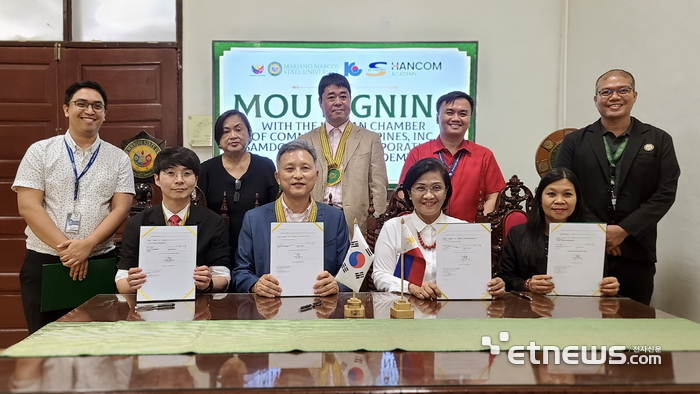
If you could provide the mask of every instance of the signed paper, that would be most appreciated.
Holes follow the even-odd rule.
[[[139,265],[146,274],[146,281],[137,292],[137,301],[190,300],[195,300],[194,271],[196,264],[197,226],[141,226],[139,252]]]
[[[437,268],[436,283],[443,293],[443,297],[450,299],[481,299],[489,296],[487,289],[487,284],[491,278],[491,241],[490,224],[472,223],[437,224]]]
[[[282,296],[304,296],[313,295],[313,285],[317,282],[316,278],[324,269],[324,239],[323,234],[324,222],[287,222],[283,223],[272,222],[271,229],[270,273],[279,281],[279,285],[282,289]]]
[[[606,230],[605,224],[599,223],[550,223],[548,254],[547,274],[553,276],[552,280],[555,285],[554,294],[561,295],[579,295],[584,296],[599,295],[599,284],[603,277],[605,252]]]

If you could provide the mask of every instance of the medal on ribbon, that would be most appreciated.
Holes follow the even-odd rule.
[[[284,207],[282,201],[282,195],[275,202],[275,213],[277,222],[286,222],[286,216],[284,211]],[[311,222],[315,222],[317,217],[318,208],[316,202],[311,198],[311,208],[309,212],[309,215],[306,221]]]
[[[329,186],[333,186],[339,183],[342,177],[342,172],[340,168],[336,168],[335,166],[331,166],[328,171],[327,178],[327,183]]]
[[[342,178],[342,174],[341,165],[343,160],[346,142],[350,135],[353,127],[352,122],[348,122],[342,134],[334,158],[331,154],[331,148],[329,139],[324,122],[319,131],[319,135],[321,142],[322,153],[328,164],[327,183],[328,186],[334,186],[341,182]]]

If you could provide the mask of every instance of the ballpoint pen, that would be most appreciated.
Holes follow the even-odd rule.
[[[510,292],[516,295],[529,301],[532,301],[532,297],[529,296],[521,292],[515,291],[516,290],[511,290]]]
[[[299,311],[302,312],[310,310],[316,307],[321,306],[323,302],[319,300],[319,301],[312,302],[314,303],[304,305],[299,308]]]
[[[144,311],[159,310],[170,309],[174,309],[175,307],[175,303],[159,303],[155,304],[136,305],[135,310],[137,312]]]

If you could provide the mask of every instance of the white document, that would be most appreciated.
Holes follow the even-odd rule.
[[[137,356],[137,364],[139,370],[150,370],[156,368],[187,366],[196,366],[196,355],[182,355],[168,354],[166,355],[141,355]]]
[[[450,299],[480,299],[490,297],[487,290],[487,284],[491,278],[491,239],[490,224],[472,223],[437,224],[437,267],[436,283],[442,292],[444,297]]]
[[[268,367],[271,368],[289,369],[310,368],[321,368],[323,365],[323,353],[305,352],[299,353],[270,353],[268,359]]]
[[[551,312],[552,318],[602,318],[602,314],[600,305],[602,298],[592,297],[552,297],[554,304],[554,308]]]
[[[306,296],[313,295],[313,285],[317,282],[316,278],[324,269],[324,222],[272,222],[271,227],[270,273],[279,281],[279,285],[282,289],[282,296]]]
[[[575,295],[584,296],[599,295],[599,284],[603,277],[605,253],[606,229],[605,224],[599,223],[550,223],[548,253],[547,274],[553,276],[552,280],[555,285],[554,294],[559,295]]]
[[[484,383],[489,380],[491,367],[490,360],[491,355],[487,352],[434,352],[434,379],[439,380],[468,380],[472,383]]]
[[[139,266],[146,274],[146,281],[137,292],[137,302],[146,301],[181,300],[195,300],[195,288],[193,276],[196,265],[197,226],[140,226]]]

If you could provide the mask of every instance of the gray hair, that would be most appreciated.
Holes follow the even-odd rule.
[[[317,161],[317,156],[316,151],[311,144],[304,140],[293,140],[283,145],[279,150],[276,157],[276,161],[277,167],[279,167],[281,158],[285,153],[301,150],[306,151],[312,156],[315,166]]]

